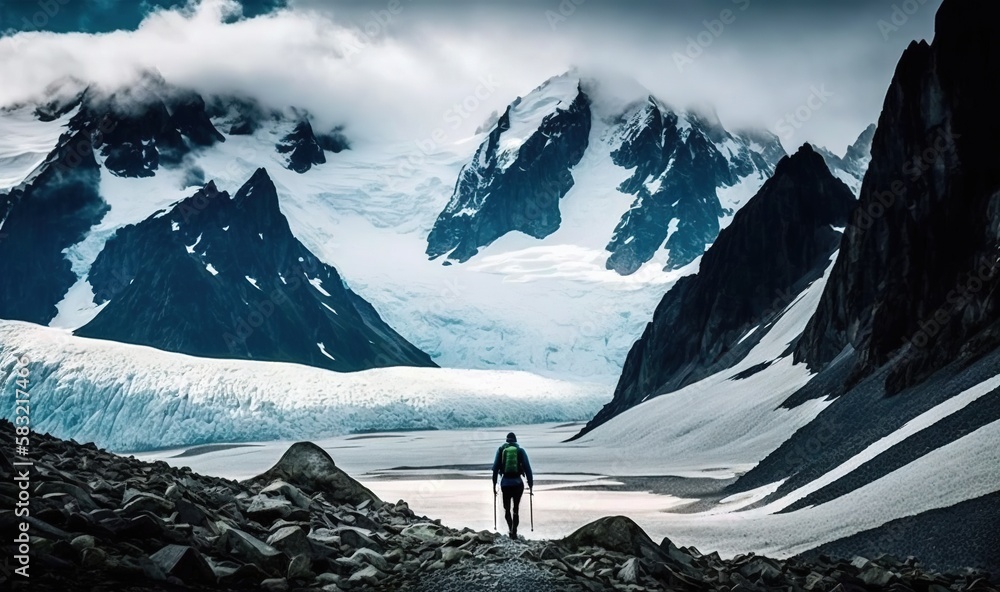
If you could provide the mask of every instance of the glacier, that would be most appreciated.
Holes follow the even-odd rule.
[[[3,417],[13,420],[17,360],[28,359],[32,429],[64,438],[94,442],[115,451],[131,451],[214,442],[305,439],[368,431],[462,428],[508,424],[582,420],[593,414],[609,395],[604,385],[566,382],[522,372],[396,367],[344,374],[295,364],[198,358],[144,347],[76,337],[63,330],[12,321],[0,321],[0,383],[4,404]]]

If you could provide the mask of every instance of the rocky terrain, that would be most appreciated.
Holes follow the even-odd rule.
[[[838,561],[822,555],[809,562],[797,559],[779,561],[748,554],[728,560],[690,548],[679,548],[666,539],[657,545],[629,518],[608,516],[558,541],[513,541],[495,533],[452,529],[413,513],[404,502],[386,503],[340,470],[326,452],[311,443],[295,443],[271,470],[243,483],[195,474],[190,470],[113,455],[92,446],[35,434],[31,437],[30,504],[31,587],[35,590],[529,590],[715,590],[738,591],[793,590],[825,591],[881,590],[927,592],[998,590],[986,574],[972,572],[944,575],[925,570],[916,559],[885,556]],[[0,421],[0,524],[11,534],[22,520],[13,513],[19,489],[8,453],[14,449],[12,424]],[[18,580],[10,559],[0,569],[0,586]],[[7,559],[18,554],[6,536],[2,547]]]

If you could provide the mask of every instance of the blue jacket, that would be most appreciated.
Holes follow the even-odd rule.
[[[503,471],[503,462],[502,453],[505,447],[509,445],[517,446],[521,474],[525,475],[529,488],[533,488],[533,476],[528,457],[524,449],[515,443],[506,443],[498,448],[492,468],[492,477],[494,486],[496,485],[498,477]],[[501,481],[501,487],[523,485],[520,475],[516,476],[504,476]]]

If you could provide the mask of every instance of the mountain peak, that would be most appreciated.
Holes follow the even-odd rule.
[[[836,228],[844,227],[856,202],[849,188],[830,173],[821,156],[807,143],[791,156],[783,157],[772,176],[749,202],[737,212],[730,225],[719,233],[711,247],[704,253],[698,274],[681,278],[664,297],[643,334],[628,355],[612,401],[586,426],[581,435],[646,399],[693,384],[712,374],[730,369],[744,359],[779,318],[785,306],[776,306],[776,295],[788,295],[788,303],[822,275],[843,236]]]
[[[239,209],[253,211],[260,214],[280,214],[277,191],[273,181],[264,167],[257,169],[247,182],[238,190],[234,198],[234,205]]]

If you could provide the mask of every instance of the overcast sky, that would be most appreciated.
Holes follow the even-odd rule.
[[[247,0],[245,7],[234,0],[177,1],[89,0],[0,0],[0,105],[32,98],[52,81],[69,74],[108,87],[127,83],[139,69],[157,68],[168,81],[207,92],[249,93],[275,106],[297,105],[311,110],[323,124],[346,124],[353,138],[421,139],[440,128],[456,138],[473,130],[490,114],[549,78],[572,67],[599,74],[632,77],[669,104],[713,104],[726,127],[761,126],[778,133],[790,151],[806,140],[842,152],[867,124],[876,121],[898,57],[912,39],[932,39],[934,14],[941,0],[677,0],[673,1],[553,0]],[[454,125],[454,105],[464,102],[473,109],[458,111],[463,123]]]

